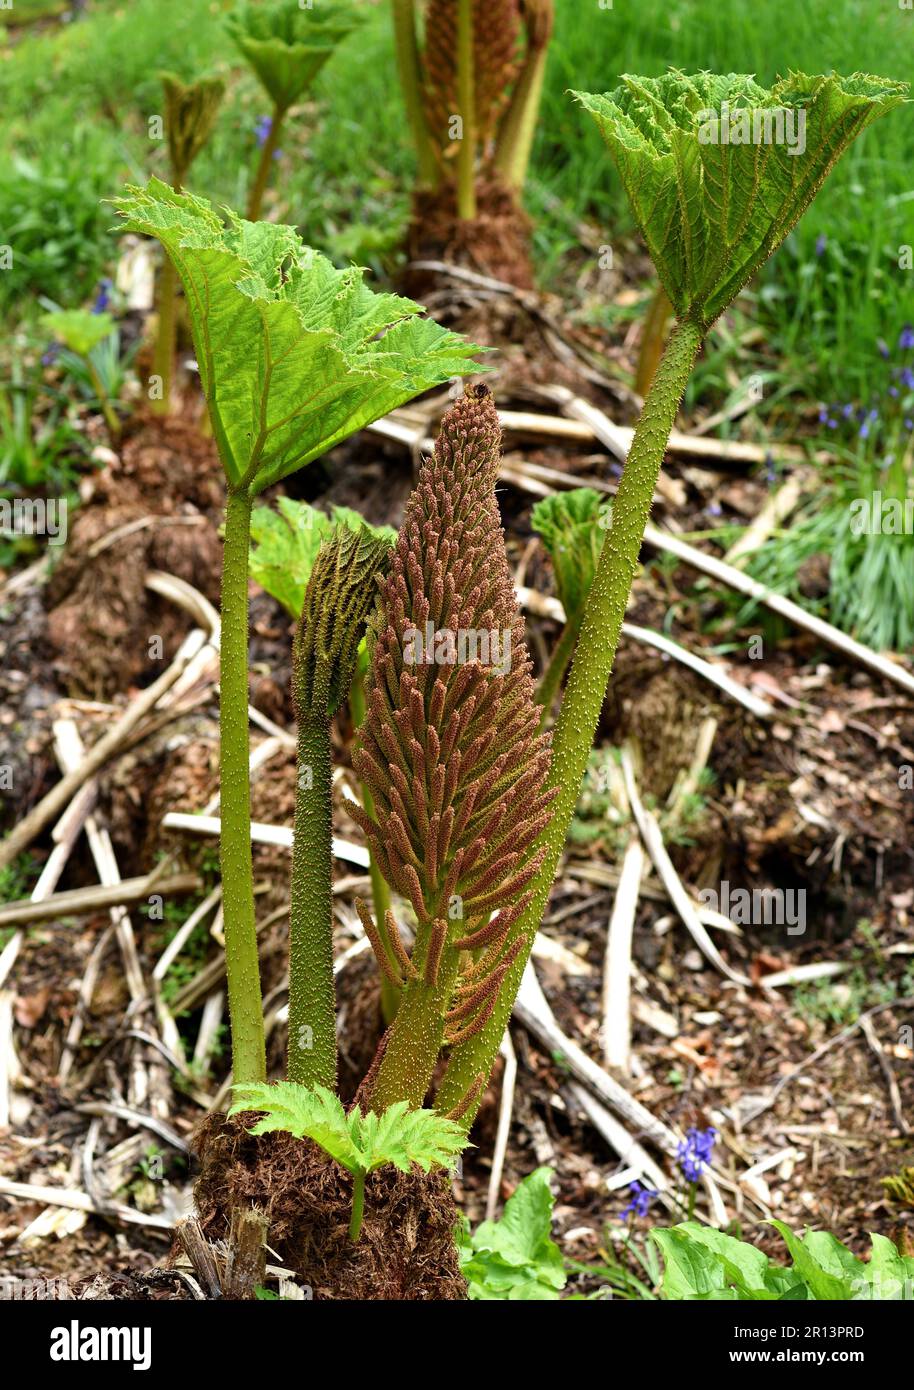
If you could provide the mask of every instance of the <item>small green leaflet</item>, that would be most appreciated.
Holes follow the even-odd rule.
[[[240,5],[226,20],[227,30],[276,106],[284,113],[308,89],[339,43],[362,22],[363,15],[350,4],[342,4],[329,0],[310,5],[300,5],[290,0],[261,0],[256,4]]]
[[[357,532],[364,527],[376,538],[386,540],[392,547],[398,535],[393,527],[372,527],[357,512],[347,507],[333,506],[330,516],[305,503],[281,495],[277,500],[277,510],[267,506],[254,507],[251,516],[251,535],[250,572],[255,581],[282,604],[293,618],[300,618],[306,588],[319,547],[333,532],[335,526],[340,525]]]
[[[337,1096],[321,1085],[312,1090],[291,1082],[236,1085],[230,1115],[249,1110],[264,1111],[264,1117],[249,1131],[256,1135],[282,1130],[300,1138],[309,1137],[352,1175],[365,1174],[389,1163],[406,1173],[414,1162],[426,1173],[435,1165],[450,1167],[467,1142],[458,1124],[431,1110],[410,1110],[406,1102],[397,1102],[380,1115],[370,1112],[364,1116],[357,1108],[347,1114]]]
[[[473,1233],[465,1219],[457,1234],[462,1272],[468,1282],[470,1300],[555,1301],[567,1281],[561,1253],[550,1234],[554,1199],[550,1187],[553,1170],[542,1166],[524,1179],[508,1202],[500,1220],[482,1222]]]
[[[61,310],[42,315],[42,325],[62,345],[80,357],[88,357],[94,347],[115,329],[115,321],[109,313],[95,314],[87,310]]]
[[[766,91],[749,75],[700,73],[692,76],[674,70],[657,79],[623,76],[619,87],[607,95],[573,94],[595,119],[608,145],[662,283],[679,317],[691,316],[703,329],[711,325],[793,228],[844,151],[868,125],[906,99],[908,85],[858,73],[851,77],[791,75]],[[740,111],[751,117],[749,142],[744,142]],[[729,137],[738,128],[740,143]],[[721,123],[726,105],[728,125]],[[773,124],[780,111],[781,127]]]
[[[651,1236],[660,1249],[664,1260],[662,1296],[672,1300],[705,1301],[752,1301],[891,1300],[914,1301],[914,1258],[901,1256],[892,1242],[877,1234],[871,1235],[872,1253],[869,1262],[861,1261],[829,1232],[809,1231],[801,1238],[782,1222],[775,1219],[772,1223],[783,1237],[793,1264],[787,1269],[750,1244],[693,1221],[668,1229],[651,1231]]]
[[[114,203],[124,220],[123,229],[159,238],[173,262],[184,287],[200,376],[228,484],[256,494],[313,460],[358,430],[426,389],[481,368],[472,359],[478,348],[419,315],[420,305],[394,295],[372,293],[357,266],[338,271],[327,258],[303,244],[294,228],[265,222],[249,223],[227,209],[224,223],[209,203],[152,178],[146,188],[131,187]]]
[[[544,497],[533,506],[531,528],[540,535],[552,562],[559,597],[569,621],[576,622],[580,619],[599,559],[606,533],[606,524],[610,511],[607,500],[592,488],[578,488]]]

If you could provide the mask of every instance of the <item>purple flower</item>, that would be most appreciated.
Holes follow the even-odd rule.
[[[56,341],[51,343],[45,352],[41,355],[41,363],[45,366],[49,366],[53,364],[59,354],[60,348],[60,344]]]
[[[722,515],[722,508],[720,503],[716,501],[712,501],[709,505],[707,509],[708,514],[715,517]]]
[[[910,431],[914,431],[914,419],[906,418],[904,422],[906,429]]]
[[[676,1154],[684,1176],[688,1182],[698,1182],[706,1167],[710,1167],[713,1148],[719,1135],[717,1130],[711,1127],[703,1131],[691,1126],[686,1133],[686,1138],[679,1143]]]
[[[776,481],[776,472],[772,455],[768,452],[765,459],[765,474],[766,480],[769,486],[773,486]]]
[[[640,1182],[636,1180],[629,1184],[629,1191],[632,1195],[632,1200],[622,1213],[620,1219],[624,1221],[627,1216],[631,1214],[636,1218],[642,1218],[647,1215],[651,1201],[659,1195],[657,1191],[642,1186]]]
[[[903,329],[900,336],[898,345],[901,350],[908,350],[914,348],[914,325],[906,324]]]
[[[263,148],[268,138],[272,129],[272,117],[269,115],[265,115],[258,118],[254,128],[255,137],[259,148]]]
[[[890,355],[890,350],[884,340],[880,339],[877,342],[877,347],[880,354],[884,359],[888,359]]]
[[[817,237],[815,245],[815,253],[817,257],[822,257],[824,254],[828,244],[828,237],[823,233]]]
[[[112,281],[108,278],[104,278],[99,283],[96,299],[91,310],[92,314],[97,315],[101,314],[106,311],[109,306],[110,300],[110,293],[112,286]]]
[[[914,389],[914,371],[909,367],[905,367],[899,373],[900,379],[905,388],[909,390]]]

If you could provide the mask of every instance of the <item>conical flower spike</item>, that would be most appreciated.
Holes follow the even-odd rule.
[[[494,492],[500,458],[500,426],[488,388],[477,385],[445,415],[433,458],[425,463],[409,503],[372,627],[374,642],[368,688],[368,713],[352,763],[374,797],[375,819],[352,808],[391,887],[410,903],[417,918],[416,943],[397,1015],[389,1034],[370,1100],[376,1110],[401,1099],[421,1105],[445,1037],[482,1025],[517,947],[511,933],[542,859],[533,844],[549,818],[552,795],[543,789],[549,762],[549,740],[538,732],[538,712]],[[401,970],[389,920],[373,933],[391,954],[387,968]],[[463,972],[472,971],[482,952],[485,966],[452,1014]]]
[[[747,75],[683,74],[675,71],[655,79],[626,76],[611,95],[574,94],[579,102],[593,115],[607,143],[661,280],[679,318],[689,318],[704,330],[714,322],[797,223],[841,155],[871,122],[903,101],[908,89],[904,84],[857,73],[853,77],[791,75],[767,91]]]

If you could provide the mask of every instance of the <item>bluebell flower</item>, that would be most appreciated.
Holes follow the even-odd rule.
[[[776,472],[772,455],[768,452],[765,459],[765,475],[767,483],[771,486],[776,482]]]
[[[259,148],[263,148],[268,138],[272,129],[272,117],[269,115],[265,115],[258,118],[254,128],[255,137]]]
[[[888,359],[890,356],[890,350],[884,340],[880,339],[877,342],[877,347],[880,354],[884,359]]]
[[[715,517],[722,515],[722,508],[719,502],[713,500],[709,505],[707,509],[708,514]]]
[[[815,245],[815,253],[817,257],[823,256],[828,244],[828,237],[823,233],[817,237]]]
[[[91,311],[95,315],[101,314],[108,309],[110,302],[110,293],[112,286],[112,281],[108,278],[104,278],[99,283],[96,298]]]
[[[719,1134],[715,1128],[711,1127],[706,1130],[700,1130],[691,1126],[686,1133],[686,1138],[680,1142],[677,1148],[676,1156],[686,1180],[693,1183],[698,1181],[706,1168],[710,1166],[713,1148]]]
[[[51,343],[41,357],[41,363],[45,366],[49,366],[53,364],[59,354],[60,348],[60,344],[56,341]]]
[[[914,389],[914,370],[909,367],[905,367],[899,373],[900,379],[905,388],[909,390]]]
[[[844,419],[849,419],[853,415],[854,409],[853,405],[850,402],[842,406],[841,413]]]
[[[637,1218],[644,1218],[648,1213],[651,1201],[659,1195],[657,1191],[642,1186],[640,1182],[636,1180],[629,1184],[629,1191],[632,1196],[632,1200],[622,1213],[620,1219],[624,1221],[629,1214]]]
[[[908,350],[914,348],[914,325],[906,324],[903,329],[900,336],[898,345],[901,350]]]

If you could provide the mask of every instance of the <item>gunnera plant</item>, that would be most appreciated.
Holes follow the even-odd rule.
[[[529,163],[553,23],[553,0],[428,0],[423,12],[424,43],[419,44],[416,0],[393,0],[396,46],[402,89],[417,156],[417,180],[409,248],[412,259],[440,255],[467,260],[479,270],[524,286],[532,283],[527,222],[520,203]]]

